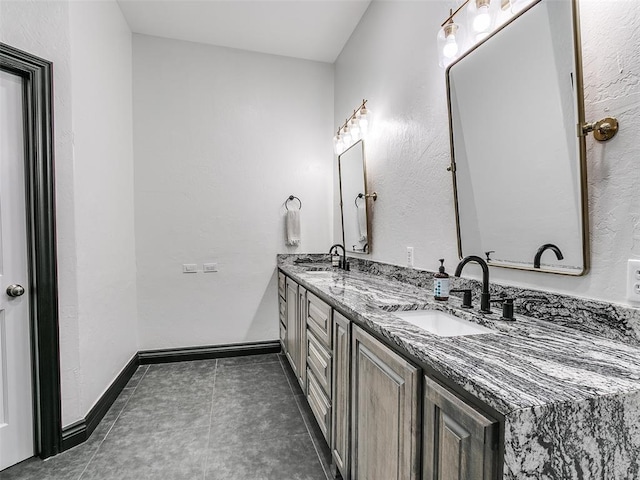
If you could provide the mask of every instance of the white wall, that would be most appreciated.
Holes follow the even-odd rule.
[[[332,65],[134,34],[134,122],[136,243],[138,267],[138,302],[140,349],[219,344],[278,339],[275,253],[328,251],[331,240],[333,69]],[[292,193],[303,201],[301,243],[298,249],[284,246],[283,201]],[[201,271],[203,262],[217,262],[218,273],[182,274],[182,263],[197,263]]]
[[[136,349],[135,306],[135,269],[132,213],[131,68],[130,34],[115,2],[96,2],[89,5],[64,1],[0,1],[0,41],[54,62],[54,100],[56,207],[57,225],[63,426],[84,417],[103,391],[113,380]]]
[[[446,168],[449,163],[449,144],[444,71],[439,68],[435,40],[441,20],[446,18],[450,2],[393,2],[373,1],[335,64],[335,126],[365,97],[373,114],[372,132],[366,145],[367,171],[373,188],[380,196],[374,207],[372,260],[405,265],[406,246],[414,246],[415,267],[436,270],[438,258],[444,257],[450,271],[458,262],[451,180]],[[617,116],[621,123],[621,130],[616,138],[603,145],[588,137],[589,202],[591,229],[591,271],[584,277],[571,277],[493,268],[490,275],[495,282],[566,293],[625,304],[626,259],[640,255],[640,169],[637,164],[640,152],[635,133],[640,126],[640,8],[635,1],[608,1],[582,0],[581,5],[586,111],[587,120],[599,119],[605,114]],[[337,209],[333,237],[339,239],[339,213]]]
[[[138,350],[137,330],[136,273],[133,200],[132,54],[131,32],[116,2],[70,2],[72,98],[75,176],[78,303],[82,402],[81,415],[85,414]]]

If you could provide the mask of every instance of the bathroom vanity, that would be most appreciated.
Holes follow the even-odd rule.
[[[635,340],[626,343],[540,319],[516,315],[516,322],[502,322],[499,314],[481,315],[475,310],[463,310],[455,297],[446,302],[434,302],[427,288],[393,279],[376,266],[367,272],[356,269],[348,272],[319,264],[295,264],[290,256],[279,257],[281,342],[332,453],[335,469],[346,479],[570,479],[577,478],[630,479],[640,477],[640,348]],[[439,337],[400,318],[397,313],[410,310],[436,310],[488,328],[490,333]]]

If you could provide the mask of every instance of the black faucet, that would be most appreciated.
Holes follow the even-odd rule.
[[[341,247],[343,255],[340,257],[339,264],[339,268],[347,270],[346,250],[342,244],[335,244],[330,247],[329,254],[333,254],[335,249],[336,254],[338,254],[336,250]]]
[[[553,250],[558,260],[563,260],[564,258],[562,253],[556,245],[552,244],[543,244],[538,250],[534,258],[534,268],[540,269],[541,267],[540,263],[542,254],[548,249]]]
[[[484,313],[491,313],[490,306],[489,279],[489,269],[487,263],[481,257],[472,255],[464,258],[458,265],[453,276],[460,277],[463,268],[467,263],[472,262],[478,263],[481,267],[483,272],[481,300],[480,311]]]

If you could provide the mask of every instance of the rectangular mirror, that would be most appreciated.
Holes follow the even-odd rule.
[[[588,269],[588,235],[586,193],[585,141],[576,128],[584,122],[581,59],[577,5],[575,1],[540,0],[450,66],[447,73],[453,175],[460,257],[475,254],[489,259],[489,265],[582,276]],[[559,260],[550,245],[557,247],[563,257]]]
[[[342,222],[342,232],[343,244],[347,252],[365,254],[370,253],[370,224],[368,203],[369,198],[367,190],[364,143],[361,139],[338,157],[340,192],[340,202]]]

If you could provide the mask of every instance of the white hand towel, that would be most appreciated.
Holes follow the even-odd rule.
[[[366,202],[360,202],[356,204],[357,212],[357,217],[359,233],[359,242],[367,242],[367,229],[366,206]]]
[[[286,216],[286,235],[287,239],[286,241],[287,245],[294,246],[298,246],[300,243],[300,210],[288,210]]]

